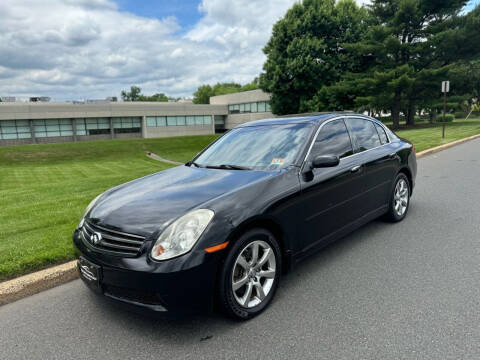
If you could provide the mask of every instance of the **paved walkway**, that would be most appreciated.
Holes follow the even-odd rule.
[[[147,157],[148,157],[155,160],[171,164],[176,165],[183,165],[184,163],[174,161],[163,158],[153,153],[149,152],[146,153]]]

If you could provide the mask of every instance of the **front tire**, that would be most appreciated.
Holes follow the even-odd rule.
[[[220,275],[219,297],[221,307],[230,316],[239,320],[246,320],[254,317],[262,312],[271,302],[278,287],[282,267],[281,260],[281,252],[278,243],[273,234],[265,229],[257,228],[248,231],[235,241],[227,256]]]
[[[396,178],[394,184],[393,190],[390,197],[389,209],[386,215],[387,220],[391,222],[398,222],[404,219],[407,214],[409,207],[411,191],[409,181],[405,174],[399,173]]]

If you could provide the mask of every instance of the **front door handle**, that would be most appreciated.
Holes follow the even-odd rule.
[[[390,155],[389,153],[389,158],[391,158],[392,159],[397,157],[397,153],[391,153]]]
[[[358,172],[360,170],[361,166],[362,165],[359,165],[352,167],[350,171],[353,173]]]

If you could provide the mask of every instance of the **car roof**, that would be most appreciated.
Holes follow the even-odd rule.
[[[334,117],[347,115],[350,116],[357,116],[373,120],[377,120],[362,114],[359,114],[351,112],[329,112],[327,113],[322,113],[299,115],[291,115],[273,118],[258,120],[240,124],[235,127],[237,128],[254,126],[271,125],[282,125],[302,123],[321,123],[325,121]]]

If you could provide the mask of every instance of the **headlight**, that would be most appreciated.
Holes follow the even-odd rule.
[[[214,215],[213,210],[203,209],[202,209],[192,211],[181,217],[167,227],[158,238],[153,247],[151,253],[152,258],[159,260],[164,260],[179,256],[190,251],[202,234],[203,232],[210,222]]]
[[[85,217],[92,208],[96,203],[102,194],[101,194],[96,197],[96,198],[92,200],[86,208],[77,227],[77,228],[81,228],[83,225],[85,218]]]

